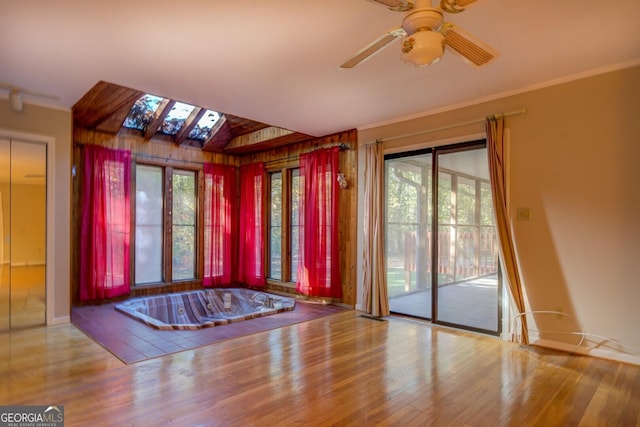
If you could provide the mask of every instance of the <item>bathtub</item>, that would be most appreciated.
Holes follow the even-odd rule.
[[[295,309],[295,299],[242,288],[221,288],[219,289],[207,289],[176,293],[134,298],[115,305],[115,309],[145,323],[150,326],[159,329],[196,329],[225,324]]]

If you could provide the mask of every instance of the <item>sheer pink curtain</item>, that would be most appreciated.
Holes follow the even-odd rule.
[[[338,193],[337,177],[339,164],[338,159],[339,147],[317,150],[300,156],[300,174],[304,182],[304,201],[300,214],[303,230],[300,234],[300,260],[298,274],[297,290],[303,294],[320,297],[341,298],[342,294],[339,266],[338,233]]]
[[[265,173],[263,163],[253,163],[240,167],[240,201],[239,238],[238,281],[251,286],[265,286],[264,263],[263,202]]]
[[[205,185],[204,240],[204,268],[203,285],[208,287],[213,286],[225,286],[231,284],[235,259],[234,242],[237,235],[235,231],[235,217],[234,208],[236,193],[236,172],[235,167],[229,165],[213,164],[204,164]]]
[[[82,201],[80,255],[80,300],[99,300],[128,294],[130,290],[130,193],[131,157],[129,151],[114,150],[92,145],[85,145],[82,178]]]

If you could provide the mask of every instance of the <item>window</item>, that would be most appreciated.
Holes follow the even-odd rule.
[[[173,191],[172,198],[172,204],[173,208],[172,217],[172,275],[173,280],[183,280],[195,278],[196,214],[195,172],[191,171],[178,171],[174,170],[172,174],[172,187]]]
[[[276,280],[282,280],[282,214],[283,209],[282,202],[283,198],[282,191],[282,172],[279,172],[270,174],[270,204],[269,227],[269,278]]]
[[[163,281],[162,260],[163,232],[163,173],[162,168],[153,166],[136,165],[136,204],[135,227],[135,284],[139,284],[159,282]]]
[[[189,138],[195,140],[202,142],[206,140],[209,137],[212,130],[216,124],[220,119],[220,114],[216,112],[211,110],[207,110],[200,120],[196,124],[189,134]]]
[[[177,101],[173,107],[166,116],[160,126],[159,131],[167,135],[175,135],[180,130],[195,107],[191,105],[178,102]]]
[[[145,131],[154,118],[159,106],[163,100],[163,98],[148,94],[146,94],[137,100],[134,104],[123,124],[124,127]]]
[[[297,279],[297,272],[299,260],[299,240],[301,229],[300,216],[299,216],[301,204],[303,199],[302,194],[301,179],[298,168],[287,167],[271,172],[268,176],[269,187],[268,192],[269,197],[268,206],[268,251],[267,255],[269,272],[267,276],[270,280],[288,283],[295,283]]]
[[[195,171],[156,166],[137,164],[135,183],[136,194],[135,205],[135,284],[139,285],[195,279],[197,268],[196,258],[197,252],[197,217],[196,210],[198,197],[196,181],[197,175]]]

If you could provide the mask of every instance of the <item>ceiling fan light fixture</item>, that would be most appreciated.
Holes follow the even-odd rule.
[[[402,61],[407,64],[419,67],[427,66],[437,62],[443,56],[445,40],[443,35],[438,32],[429,30],[421,30],[405,37],[402,42]]]

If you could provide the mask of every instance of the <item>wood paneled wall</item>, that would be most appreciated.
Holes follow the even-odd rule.
[[[75,128],[74,135],[73,164],[77,172],[72,181],[72,231],[71,242],[72,260],[71,271],[72,281],[71,285],[72,305],[79,305],[79,267],[80,211],[81,196],[79,173],[81,169],[81,145],[93,144],[115,149],[126,149],[131,151],[134,159],[162,164],[179,166],[186,164],[197,167],[204,162],[227,164],[236,166],[259,161],[264,162],[268,165],[280,162],[297,162],[299,154],[322,148],[340,144],[346,148],[340,151],[340,172],[344,173],[349,185],[348,189],[340,190],[339,210],[340,265],[343,293],[342,303],[352,305],[356,304],[356,273],[357,169],[357,132],[353,130],[252,154],[248,154],[241,156],[205,151],[192,147],[178,146],[172,143],[154,140],[148,141],[133,132],[122,132],[116,135],[104,132]],[[198,288],[200,283],[191,283],[154,287],[132,288],[132,295],[136,296],[154,293],[179,291]],[[266,288],[277,292],[296,293],[289,287],[271,283]]]
[[[300,154],[323,148],[339,145],[345,147],[340,152],[339,158],[340,164],[340,172],[344,174],[349,188],[340,190],[339,209],[339,232],[340,266],[344,304],[355,306],[357,294],[356,280],[357,250],[357,136],[357,130],[350,130],[283,147],[244,156],[239,159],[241,164],[257,162],[265,162],[267,166],[288,163],[296,163]],[[269,284],[274,290],[288,292],[286,287]]]

